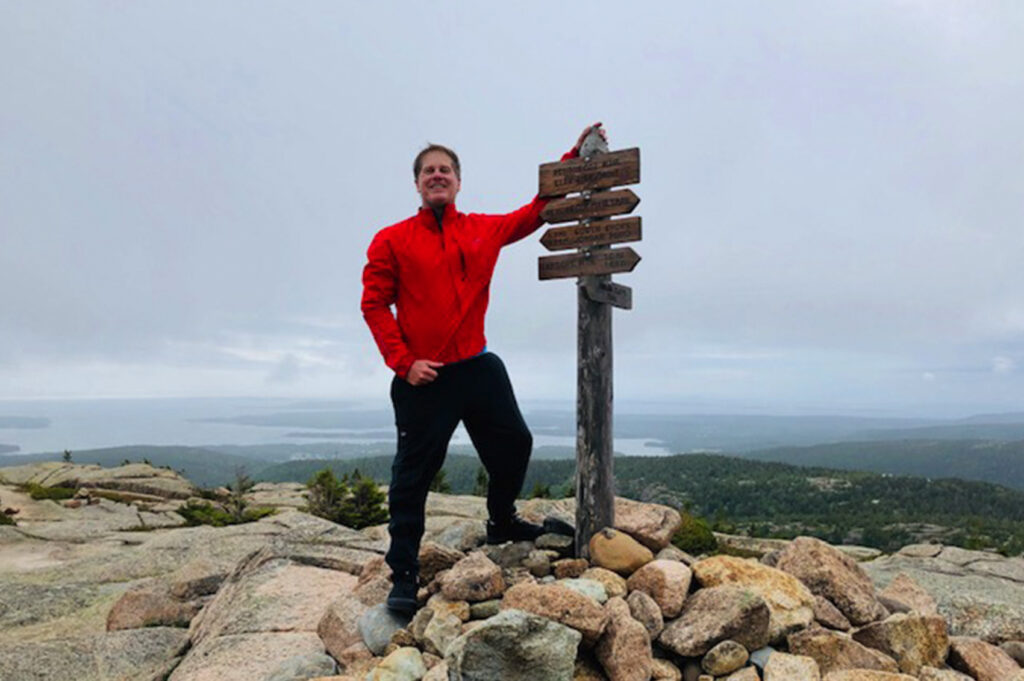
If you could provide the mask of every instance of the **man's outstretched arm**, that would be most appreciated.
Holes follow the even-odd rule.
[[[539,215],[550,199],[537,196],[530,204],[504,216],[499,229],[502,236],[502,245],[508,245],[525,237],[537,230],[545,222]],[[606,134],[600,121],[584,128],[574,146],[562,156],[561,161],[577,158],[583,142],[590,133],[595,130],[606,140]]]

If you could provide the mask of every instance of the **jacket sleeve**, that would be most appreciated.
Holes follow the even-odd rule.
[[[537,230],[544,222],[540,214],[550,199],[535,196],[532,202],[513,212],[501,217],[497,230],[503,246],[513,243],[527,236]],[[564,161],[578,156],[578,151],[575,147],[563,155],[560,160]]]
[[[368,261],[364,268],[362,277],[363,291],[361,302],[362,314],[387,365],[401,378],[405,378],[415,358],[410,351],[403,337],[391,307],[396,301],[398,284],[397,261],[386,236],[381,231],[374,238],[367,252]]]

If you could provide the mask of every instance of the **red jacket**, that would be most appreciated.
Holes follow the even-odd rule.
[[[451,204],[446,205],[440,229],[431,209],[421,208],[416,215],[378,231],[368,250],[368,261],[363,272],[362,312],[387,365],[404,379],[415,359],[427,359],[447,363],[463,360],[480,353],[485,348],[484,319],[489,299],[489,287],[500,248],[527,236],[543,224],[540,214],[548,199],[538,199],[508,215],[462,214]],[[390,305],[395,305],[397,317],[391,313]]]

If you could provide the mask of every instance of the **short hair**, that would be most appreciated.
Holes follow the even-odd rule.
[[[419,173],[422,167],[422,160],[425,155],[433,151],[439,151],[448,155],[452,161],[454,172],[457,178],[461,180],[461,171],[459,159],[456,153],[451,149],[443,145],[431,143],[425,148],[419,152],[415,158],[413,166],[414,178],[418,178]]]

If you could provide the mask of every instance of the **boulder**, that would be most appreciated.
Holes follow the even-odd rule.
[[[767,604],[771,614],[769,626],[769,641],[782,641],[786,635],[792,631],[806,627],[814,620],[814,596],[804,584],[794,576],[781,570],[761,564],[755,561],[720,554],[700,561],[693,565],[693,575],[703,587],[729,585],[745,588],[761,596]]]
[[[659,658],[653,658],[651,667],[652,675],[651,677],[652,681],[682,681],[683,676],[680,668],[671,662],[671,661]]]
[[[723,586],[698,590],[687,599],[678,618],[666,624],[657,640],[662,646],[684,657],[697,657],[702,655],[718,642],[728,639],[736,641],[749,650],[754,650],[767,644],[770,612],[763,598],[753,592],[735,587]]]
[[[589,562],[585,559],[567,558],[555,561],[552,565],[554,574],[557,579],[574,578],[581,577],[589,568]]]
[[[445,613],[453,615],[463,622],[468,621],[471,615],[471,607],[469,603],[465,601],[451,601],[445,598],[442,594],[438,593],[431,596],[427,602],[426,607],[437,613]]]
[[[827,599],[821,596],[815,595],[813,611],[815,620],[822,625],[831,629],[842,631],[848,631],[853,627],[848,619]]]
[[[560,557],[566,558],[571,557],[574,551],[574,537],[560,534],[550,533],[546,533],[537,538],[534,543],[538,549],[556,551]]]
[[[923,666],[940,667],[945,660],[949,649],[949,641],[946,623],[942,617],[937,615],[923,615],[915,613],[908,614],[897,613],[882,621],[867,625],[853,634],[853,640],[882,652],[896,660],[901,672],[916,676]]]
[[[607,625],[594,651],[610,681],[649,681],[652,673],[652,658],[651,640],[644,626],[632,618],[629,607],[623,598],[617,597],[609,600],[605,607],[607,615]]]
[[[599,582],[605,587],[605,591],[608,597],[627,596],[628,590],[626,579],[612,571],[601,567],[590,567],[579,576],[583,579],[587,579]]]
[[[449,569],[466,556],[462,551],[434,542],[424,542],[419,551],[418,558],[420,566],[419,577],[422,583],[429,583],[438,572]]]
[[[948,662],[951,667],[968,675],[979,681],[1007,681],[1014,678],[1021,670],[1020,666],[1008,655],[1001,649],[978,639],[965,637],[951,637]]]
[[[552,574],[553,569],[552,564],[552,559],[557,557],[557,553],[541,550],[533,550],[528,555],[520,564],[524,567],[535,577],[541,578]]]
[[[1024,666],[1024,641],[1007,641],[1000,644],[1000,648],[1012,658],[1020,665]]]
[[[278,557],[273,549],[265,548],[242,560],[214,598],[193,621],[191,634],[194,645],[207,639],[222,636],[263,632],[306,632],[315,633],[331,601],[323,596],[349,592],[355,587],[357,580],[354,576],[343,572],[296,564]]]
[[[900,611],[905,612],[914,611],[923,615],[933,615],[938,614],[937,605],[933,597],[905,573],[899,573],[879,595],[879,600],[892,612]]]
[[[653,553],[646,547],[639,543],[629,535],[614,529],[605,528],[593,535],[589,543],[590,559],[592,564],[618,573],[627,576],[645,564],[653,560]]]
[[[670,545],[660,550],[659,550],[655,556],[656,559],[665,560],[676,560],[690,566],[697,562],[697,559],[688,553],[674,546]]]
[[[577,592],[559,583],[540,585],[522,583],[514,586],[506,591],[501,606],[502,610],[514,609],[538,615],[572,628],[581,634],[585,645],[592,646],[602,634],[608,621],[608,613],[592,599]]]
[[[821,676],[817,662],[811,657],[789,654],[781,652],[774,652],[765,663],[763,673],[765,681],[821,681]]]
[[[730,640],[720,642],[710,649],[701,659],[701,666],[704,671],[714,676],[722,676],[730,674],[744,666],[750,657],[746,648],[737,642]]]
[[[811,657],[816,661],[822,674],[837,670],[864,669],[891,672],[898,672],[898,665],[893,659],[875,649],[869,648],[841,633],[821,628],[811,628],[793,633],[788,636],[789,653]]]
[[[503,568],[512,568],[522,566],[529,556],[536,548],[532,541],[519,541],[517,542],[506,542],[493,545],[489,544],[480,548],[479,552],[484,554],[494,563]]]
[[[362,635],[359,630],[359,620],[368,608],[352,594],[343,594],[330,603],[317,626],[317,632],[323,642],[327,652],[339,662],[343,670],[355,661],[366,658],[372,655],[364,643]]]
[[[424,628],[421,639],[424,651],[443,657],[451,643],[462,633],[462,620],[449,612],[436,612]]]
[[[609,598],[602,583],[594,580],[578,578],[560,579],[557,583],[585,596],[602,605],[606,603]]]
[[[721,677],[721,681],[760,681],[760,678],[755,668],[751,667],[745,667],[724,677]],[[713,681],[713,678],[709,676],[705,677],[701,676],[701,681]]]
[[[487,620],[480,621],[476,627],[456,639],[450,647],[445,659],[451,681],[480,681],[494,679],[505,681],[537,681],[544,678],[553,681],[568,681],[572,678],[577,648],[582,635],[573,629],[544,618],[520,610],[508,609]]]
[[[795,576],[814,593],[830,600],[853,624],[862,625],[885,617],[887,613],[877,599],[873,583],[856,561],[819,539],[808,537],[799,537],[791,542],[779,555],[776,567]]]
[[[657,551],[668,546],[682,522],[680,514],[675,510],[667,506],[657,504],[643,503],[616,496],[614,503],[614,527],[628,534],[652,551]]]
[[[365,677],[365,681],[420,681],[427,672],[421,653],[418,649],[411,647],[400,647],[388,655]]]
[[[659,606],[665,619],[672,619],[679,615],[688,593],[692,576],[691,570],[683,563],[667,560],[653,560],[634,571],[627,581],[629,591],[642,591],[650,595]]]
[[[491,600],[470,604],[470,620],[476,620],[485,619],[495,616],[500,610],[501,599],[493,599]]]
[[[390,642],[393,635],[397,630],[405,628],[410,622],[409,618],[390,610],[382,603],[369,608],[358,618],[357,627],[364,644],[375,655],[382,655]]]
[[[441,591],[447,599],[454,601],[478,602],[500,597],[506,588],[500,567],[493,562],[483,552],[473,552],[454,565],[441,580]]]
[[[642,624],[648,632],[652,640],[657,639],[664,627],[664,621],[661,609],[651,596],[642,591],[635,591],[629,594],[627,601],[632,617]]]
[[[139,628],[153,626],[166,626],[187,627],[202,606],[198,601],[184,601],[172,595],[167,585],[163,583],[153,583],[133,588],[124,593],[108,612],[106,627],[108,631]]]

